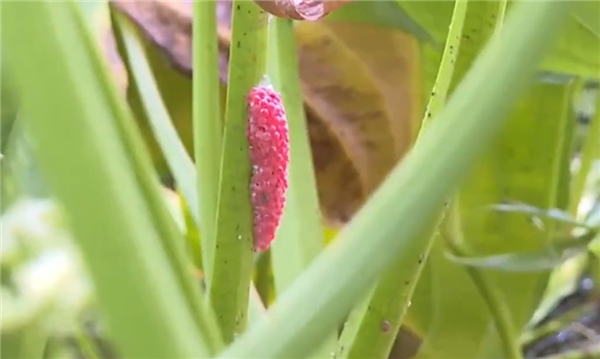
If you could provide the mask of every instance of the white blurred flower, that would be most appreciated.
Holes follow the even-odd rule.
[[[2,323],[3,328],[25,325],[29,321],[34,319],[39,320],[50,330],[63,329],[79,315],[81,310],[87,306],[93,297],[93,288],[87,276],[78,251],[73,242],[70,234],[63,221],[59,206],[48,200],[24,200],[17,203],[2,216],[2,242],[1,257],[3,270],[10,268],[11,289],[2,289],[3,294]]]

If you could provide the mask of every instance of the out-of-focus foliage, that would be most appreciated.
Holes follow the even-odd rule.
[[[397,341],[391,355],[409,356],[403,332],[415,332],[419,358],[501,358],[507,335],[530,358],[567,350],[599,354],[599,313],[600,201],[600,120],[598,84],[600,80],[600,2],[575,1],[549,52],[541,61],[536,81],[510,112],[505,127],[473,166],[451,199],[451,212],[435,232],[436,240],[412,298],[401,298],[410,306],[399,337],[387,338],[386,342]],[[294,106],[300,122],[305,117],[306,134],[292,137],[306,143],[304,166],[313,163],[319,204],[325,244],[336,250],[335,235],[348,224],[414,146],[428,104],[436,95],[436,80],[456,3],[445,1],[351,1],[320,20],[289,23],[289,31],[269,61],[279,62],[274,84],[289,96],[291,90],[301,94]],[[70,226],[39,170],[37,149],[11,77],[11,67],[2,62],[2,156],[2,354],[8,357],[72,357],[95,359],[118,355],[98,309],[97,298],[72,237]],[[193,160],[193,113],[192,73],[208,69],[195,69],[192,48],[193,1],[83,1],[88,29],[106,63],[119,99],[126,99],[160,178],[175,177],[175,183],[164,183],[184,194],[168,191],[169,206],[179,230],[185,232],[194,260],[185,264],[198,273],[203,273],[195,196],[196,174],[173,160],[168,151],[180,145]],[[249,297],[249,329],[261,320],[265,309],[280,299],[317,255],[321,245],[298,243],[310,230],[288,218],[287,228],[278,235],[298,237],[254,261],[256,268]],[[449,39],[458,43],[449,99],[504,20],[504,2],[469,2],[460,37]],[[146,58],[167,112],[157,127],[144,94],[119,45],[109,13],[124,15],[143,48],[138,55]],[[229,82],[229,54],[240,44],[232,40],[231,1],[216,3],[218,62],[219,90],[223,114]],[[297,51],[298,78],[294,90],[285,89],[290,73],[283,51]],[[377,337],[389,336],[390,320],[384,320],[377,326]],[[168,141],[156,136],[167,124],[176,129]],[[440,146],[440,152],[457,146],[451,135]],[[101,328],[92,332],[82,327],[85,318]],[[333,352],[336,339],[333,334],[322,353]],[[302,198],[295,200],[295,208],[313,208]],[[498,311],[503,313],[510,330],[498,323]],[[276,33],[287,26],[283,22],[268,28]],[[517,5],[508,1],[506,17]],[[449,243],[465,250],[458,255]],[[378,308],[388,308],[398,303],[385,303]],[[237,277],[250,279],[244,270]],[[314,186],[308,177],[305,186]]]

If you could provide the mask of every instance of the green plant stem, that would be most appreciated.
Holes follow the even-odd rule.
[[[429,127],[415,147],[393,171],[356,216],[340,233],[338,239],[319,256],[269,310],[269,319],[259,323],[223,353],[221,358],[285,358],[305,356],[325,339],[329,332],[335,328],[359,298],[363,297],[381,273],[391,265],[392,261],[418,261],[423,249],[419,236],[427,225],[435,218],[435,212],[463,177],[476,157],[491,141],[497,133],[510,108],[527,87],[538,63],[545,54],[568,12],[568,2],[541,1],[537,2],[520,2],[514,7],[501,35],[486,49],[462,82],[445,108]]]
[[[284,215],[278,233],[278,237],[272,247],[275,283],[277,293],[283,293],[325,246],[314,170],[301,88],[293,20],[274,18],[271,22],[271,60],[269,64],[269,76],[274,86],[282,95],[290,131],[290,155],[289,184]]]
[[[599,157],[598,153],[600,152],[600,89],[598,92],[599,96],[597,101],[595,114],[589,127],[580,159],[580,167],[573,179],[572,190],[570,201],[569,212],[576,219],[578,207],[585,190],[590,171],[593,165],[593,162]]]
[[[282,95],[290,131],[290,152],[289,185],[284,213],[277,234],[277,238],[271,248],[274,283],[277,295],[284,293],[287,289],[322,250],[325,246],[314,170],[300,80],[297,45],[294,33],[294,23],[291,19],[273,18],[270,25],[269,76],[274,86]],[[323,345],[312,352],[311,356],[318,358],[327,357],[335,348],[337,337],[336,331],[331,331]]]
[[[264,318],[266,314],[266,309],[258,292],[255,286],[251,284],[250,293],[250,298],[248,308],[249,327],[258,322]]]
[[[345,358],[387,358],[391,350],[398,333],[433,243],[438,236],[438,228],[445,215],[445,205],[437,209],[436,217],[421,235],[422,251],[421,258],[417,261],[406,262],[398,261],[383,274],[375,289],[366,301],[357,306],[345,324],[338,346],[338,357]],[[417,144],[429,126],[431,118],[437,115],[444,106],[453,76],[455,62],[460,50],[460,41],[468,5],[468,1],[456,1],[455,7],[439,69],[417,138]]]
[[[270,295],[273,290],[271,270],[271,251],[263,252],[263,255],[256,260],[255,279],[257,293],[260,295],[261,299],[264,303],[268,303]]]
[[[495,19],[496,20],[495,33],[499,33],[501,30],[504,24],[505,17],[508,0],[499,0],[497,6],[498,11],[497,11]]]
[[[124,143],[125,127],[133,125],[133,120],[118,97],[96,47],[90,45],[93,41],[78,4],[72,2],[16,2],[3,4],[3,44],[11,70],[17,80],[30,130],[36,140],[38,159],[57,198],[61,201],[70,217],[73,230],[97,290],[99,301],[105,311],[111,329],[124,356],[129,357],[207,357],[211,355],[211,346],[199,330],[187,287],[182,286],[181,275],[165,242],[170,241],[166,208],[156,208],[158,202],[147,197],[151,188],[158,197],[158,185],[146,170],[149,162],[139,163],[144,151],[133,154],[128,151],[138,143]]]
[[[265,74],[266,64],[267,26],[267,14],[252,1],[235,0],[232,5],[232,43],[229,67],[229,81],[227,93],[220,184],[218,203],[216,237],[212,276],[208,284],[211,304],[216,313],[222,329],[225,342],[230,343],[234,340],[235,336],[244,332],[247,321],[248,298],[253,267],[252,209],[250,199],[250,179],[251,171],[246,134],[247,112],[247,95],[252,87],[257,86]]]
[[[220,88],[218,70],[218,54],[216,8],[216,0],[194,1],[193,42],[194,69],[193,74],[193,112],[194,148],[197,176],[197,200],[200,218],[199,230],[202,248],[202,256],[207,280],[210,280],[215,246],[215,229],[222,140],[222,130],[220,96]]]
[[[193,204],[189,206],[190,213],[197,224],[200,220],[197,206],[193,205],[197,197],[196,180],[196,174],[193,163],[179,137],[164,103],[139,37],[135,33],[128,19],[120,15],[116,17],[117,34],[121,35],[119,39],[123,46],[127,68],[130,72],[149,122],[153,133],[162,151],[186,202]]]
[[[505,357],[513,359],[522,359],[523,355],[518,340],[518,335],[511,318],[510,312],[508,308],[501,299],[501,294],[495,289],[481,269],[466,266],[465,269],[485,302],[489,310],[503,347]],[[452,254],[459,256],[464,256],[468,255],[468,251],[464,244],[464,240],[460,221],[459,206],[455,199],[452,204],[443,227],[447,241],[446,244]]]
[[[574,96],[575,80],[569,83],[564,85],[564,92],[562,102],[561,111],[557,113],[556,117],[560,127],[555,146],[553,158],[554,158],[551,175],[552,181],[551,189],[548,202],[549,208],[556,208],[568,210],[570,200],[569,197],[571,177],[572,178],[570,169],[573,156],[573,134],[575,125],[575,121],[572,109],[572,104]],[[547,229],[547,240],[551,239],[557,231],[557,223],[551,223]]]
[[[48,341],[48,336],[44,329],[41,321],[37,318],[32,321],[18,328],[3,329],[0,338],[2,342],[2,346],[0,346],[0,354],[3,358],[20,359],[24,359],[39,358],[43,356],[45,346]]]
[[[76,335],[77,341],[85,359],[101,359],[101,355],[99,355],[93,342],[89,337],[85,329],[82,325],[79,325],[76,331]]]

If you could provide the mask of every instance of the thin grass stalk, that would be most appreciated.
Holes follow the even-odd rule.
[[[316,182],[300,80],[298,57],[294,32],[294,22],[290,19],[275,18],[271,20],[270,29],[269,76],[274,86],[282,95],[290,130],[290,154],[289,185],[283,217],[277,233],[277,238],[271,249],[274,282],[277,295],[284,293],[287,289],[322,250],[325,246]],[[337,340],[337,331],[332,331],[323,346],[315,350],[311,355],[317,358],[327,357],[335,348]]]
[[[196,184],[196,174],[193,161],[188,155],[184,145],[179,137],[164,103],[142,44],[141,40],[136,34],[128,19],[117,13],[115,26],[119,41],[123,45],[124,59],[139,96],[153,133],[164,155],[176,182],[181,191],[186,202],[194,204],[198,198]],[[190,205],[189,210],[192,217],[197,224],[200,220],[198,206]]]
[[[247,112],[247,95],[251,88],[259,84],[265,74],[266,67],[267,25],[268,15],[252,1],[237,0],[232,3],[232,36],[225,118],[220,183],[218,202],[216,236],[212,276],[208,281],[210,301],[217,315],[225,342],[230,344],[236,336],[244,332],[248,319],[248,306],[249,292],[254,260],[252,226],[253,228],[252,209],[250,199],[250,181],[251,169],[246,134]]]
[[[575,218],[577,218],[578,207],[586,188],[589,179],[589,175],[595,160],[599,159],[600,147],[600,90],[599,88],[595,112],[588,129],[583,148],[581,152],[580,163],[579,169],[573,179],[570,200],[569,213]]]
[[[220,92],[220,87],[218,69],[218,52],[216,6],[216,0],[194,1],[193,42],[193,112],[194,150],[197,175],[197,198],[200,220],[199,230],[201,240],[203,265],[206,279],[210,281],[215,247],[215,233],[222,140],[222,130]]]
[[[391,350],[399,331],[413,294],[434,241],[438,238],[438,228],[445,215],[446,207],[441,206],[436,217],[421,235],[423,248],[422,257],[411,266],[399,261],[383,275],[367,300],[363,301],[354,311],[345,325],[339,343],[337,357],[346,358],[364,357],[373,358],[387,358]],[[445,104],[447,96],[453,76],[455,63],[460,50],[460,42],[468,6],[468,1],[456,1],[446,42],[436,80],[425,113],[416,142],[420,140],[431,123],[431,119],[439,113]],[[372,330],[378,326],[380,330]]]
[[[283,293],[287,288],[324,247],[324,238],[314,169],[308,134],[302,91],[300,85],[300,77],[293,21],[289,19],[272,19],[271,24],[271,56],[269,76],[275,88],[281,92],[286,111],[290,132],[290,174],[285,211],[277,234],[278,238],[272,246],[272,255],[276,269],[274,274],[277,293]],[[290,260],[290,256],[296,257],[296,260]]]
[[[519,343],[519,336],[511,317],[510,311],[506,304],[502,301],[501,296],[482,269],[469,266],[464,267],[487,306],[500,339],[505,358],[522,359],[523,355]],[[443,227],[445,233],[444,237],[448,239],[447,244],[448,250],[455,255],[464,256],[468,256],[468,249],[463,245],[464,241],[457,199],[454,199]]]

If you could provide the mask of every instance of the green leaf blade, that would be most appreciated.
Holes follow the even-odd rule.
[[[210,302],[217,315],[225,342],[230,344],[237,335],[243,333],[246,327],[250,284],[253,268],[253,218],[250,197],[250,179],[251,171],[246,134],[247,112],[247,95],[253,86],[258,85],[266,71],[267,14],[253,2],[239,0],[233,2],[233,16],[232,45],[229,68],[229,83],[227,93],[219,194],[216,224],[216,239],[212,272],[209,281],[209,289]]]

